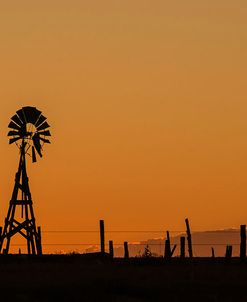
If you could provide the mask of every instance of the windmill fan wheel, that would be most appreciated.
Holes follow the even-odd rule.
[[[36,152],[41,158],[42,156],[43,144],[51,142],[46,138],[51,136],[50,130],[46,130],[50,127],[46,120],[48,119],[43,116],[41,111],[40,111],[34,107],[26,106],[17,111],[15,115],[12,117],[10,122],[8,126],[11,129],[8,133],[9,140],[9,144],[15,143],[20,148],[24,145],[25,152],[31,156],[33,162],[37,162]],[[31,154],[29,153],[31,150]]]

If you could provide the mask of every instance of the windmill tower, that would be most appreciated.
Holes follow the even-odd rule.
[[[50,127],[41,112],[34,107],[23,107],[12,117],[8,126],[11,130],[8,132],[9,144],[15,143],[18,147],[20,151],[20,156],[18,169],[15,178],[15,182],[13,191],[4,225],[3,231],[0,236],[0,253],[8,254],[9,252],[11,238],[18,233],[22,235],[26,239],[27,245],[27,250],[28,254],[42,254],[41,235],[41,229],[36,227],[32,198],[29,185],[26,166],[26,155],[31,156],[33,162],[37,161],[36,153],[42,158],[42,148],[45,143],[51,143],[46,137],[51,135],[49,130],[46,129]]]

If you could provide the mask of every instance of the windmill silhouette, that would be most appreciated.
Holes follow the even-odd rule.
[[[33,162],[37,161],[36,153],[42,158],[42,148],[45,143],[51,143],[46,137],[51,135],[49,130],[46,129],[50,127],[46,121],[46,117],[43,116],[41,112],[34,107],[27,107],[20,108],[12,118],[8,126],[11,130],[8,132],[9,144],[15,143],[18,147],[20,151],[20,156],[18,170],[15,177],[15,183],[6,218],[5,219],[4,227],[0,237],[0,253],[8,254],[9,252],[11,238],[18,233],[22,235],[27,240],[27,250],[28,254],[42,254],[41,235],[41,228],[36,226],[32,200],[27,173],[26,164],[26,155],[31,156]],[[16,213],[17,207],[21,210],[21,214]]]

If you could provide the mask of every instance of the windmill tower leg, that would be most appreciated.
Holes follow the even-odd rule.
[[[14,214],[13,216],[13,214],[15,210],[13,209],[14,205],[10,203],[10,205],[8,211],[6,219],[5,217],[5,222],[2,236],[1,237],[0,251],[1,251],[4,239],[3,233],[4,235],[7,232],[8,222],[8,221],[12,221],[13,219]],[[9,249],[10,241],[10,237],[7,237],[6,235],[6,246],[3,252],[4,254],[8,253]],[[10,230],[11,232],[11,229]]]
[[[36,226],[31,196],[26,169],[25,151],[25,147],[24,142],[21,151],[19,166],[17,174],[16,172],[15,185],[13,191],[12,197],[10,201],[8,212],[5,221],[3,232],[1,235],[0,244],[0,252],[8,254],[9,252],[11,237],[18,233],[22,235],[26,239],[27,243],[27,250],[28,254],[33,254],[33,255],[42,253],[40,236],[39,235]],[[24,214],[22,218],[17,218],[16,208],[20,208],[22,214]],[[6,244],[4,250],[2,250],[5,240]]]

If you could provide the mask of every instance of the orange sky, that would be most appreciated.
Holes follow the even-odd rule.
[[[18,152],[14,146],[9,146],[6,135],[9,119],[19,107],[30,105],[35,106],[47,116],[52,127],[52,145],[46,147],[44,157],[36,164],[29,163],[28,168],[37,221],[44,230],[98,230],[98,219],[105,218],[107,229],[152,230],[184,230],[184,218],[188,216],[194,229],[199,230],[230,227],[237,227],[242,223],[247,223],[247,104],[246,78],[247,62],[247,0],[190,0],[186,1],[146,0],[103,1],[99,0],[63,0],[23,1],[13,0],[1,4],[0,9],[0,97],[1,101],[0,120],[0,168],[0,220],[3,224],[12,190],[18,162]],[[98,234],[43,234],[44,242],[98,242]],[[155,235],[138,234],[128,235],[110,234],[115,241],[146,239]],[[46,247],[46,251],[55,251],[56,247]]]

